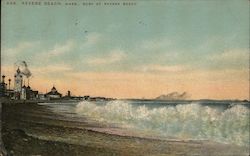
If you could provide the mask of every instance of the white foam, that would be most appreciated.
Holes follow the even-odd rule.
[[[222,112],[220,110],[207,106],[203,106],[198,103],[182,104],[175,106],[165,106],[149,108],[147,105],[134,105],[127,101],[118,101],[110,101],[106,104],[101,105],[90,102],[84,101],[76,105],[76,113],[101,122],[116,123],[123,127],[139,130],[146,132],[151,132],[166,137],[170,136],[185,139],[213,140],[226,143],[230,143],[240,145],[249,145],[249,109],[241,105],[236,105]]]

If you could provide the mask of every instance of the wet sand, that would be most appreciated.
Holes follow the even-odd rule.
[[[5,102],[2,106],[2,137],[4,145],[7,151],[8,155],[36,155],[51,156],[49,155],[57,156],[70,155],[103,156],[101,155],[109,156],[109,155],[113,156],[117,155],[120,156],[136,156],[145,155],[164,156],[162,155],[171,156],[231,156],[235,155],[240,156],[249,156],[249,150],[245,147],[240,147],[233,145],[229,145],[221,144],[209,141],[170,141],[154,139],[150,139],[128,136],[122,136],[94,131],[93,129],[107,128],[103,125],[98,125],[84,121],[67,121],[64,116],[51,112],[46,106],[33,103],[15,103]]]

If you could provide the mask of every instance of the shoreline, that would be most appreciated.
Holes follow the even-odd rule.
[[[128,136],[123,136],[95,131],[95,129],[102,128],[106,128],[101,125],[97,125],[83,121],[80,122],[76,121],[70,121],[64,120],[64,117],[49,110],[47,105],[38,105],[37,102],[21,103],[4,102],[2,115],[3,129],[3,135],[2,136],[5,147],[9,155],[125,155],[171,155],[179,155],[183,154],[188,155],[217,155],[223,153],[223,155],[247,155],[249,154],[246,148],[230,145],[219,144],[207,141],[199,141],[193,140],[189,141],[181,140],[161,140]]]

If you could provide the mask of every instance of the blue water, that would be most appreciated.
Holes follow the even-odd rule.
[[[117,100],[115,101],[107,101],[91,102],[87,101],[66,103],[50,103],[51,109],[68,117],[83,117],[96,122],[115,124],[122,128],[141,132],[143,134],[149,134],[152,136],[159,136],[163,138],[173,138],[185,140],[209,140],[223,143],[247,146],[249,145],[249,114],[250,110],[249,103],[228,101],[194,101],[196,102],[188,101],[158,101],[154,100],[150,101],[144,100]]]

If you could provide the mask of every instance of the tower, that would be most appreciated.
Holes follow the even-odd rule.
[[[9,91],[10,89],[11,79],[10,78],[8,79],[9,83]]]
[[[5,83],[5,75],[2,75],[2,83]]]
[[[18,93],[20,93],[22,89],[22,87],[23,77],[19,68],[18,66],[18,68],[15,75],[14,76],[14,91]]]

